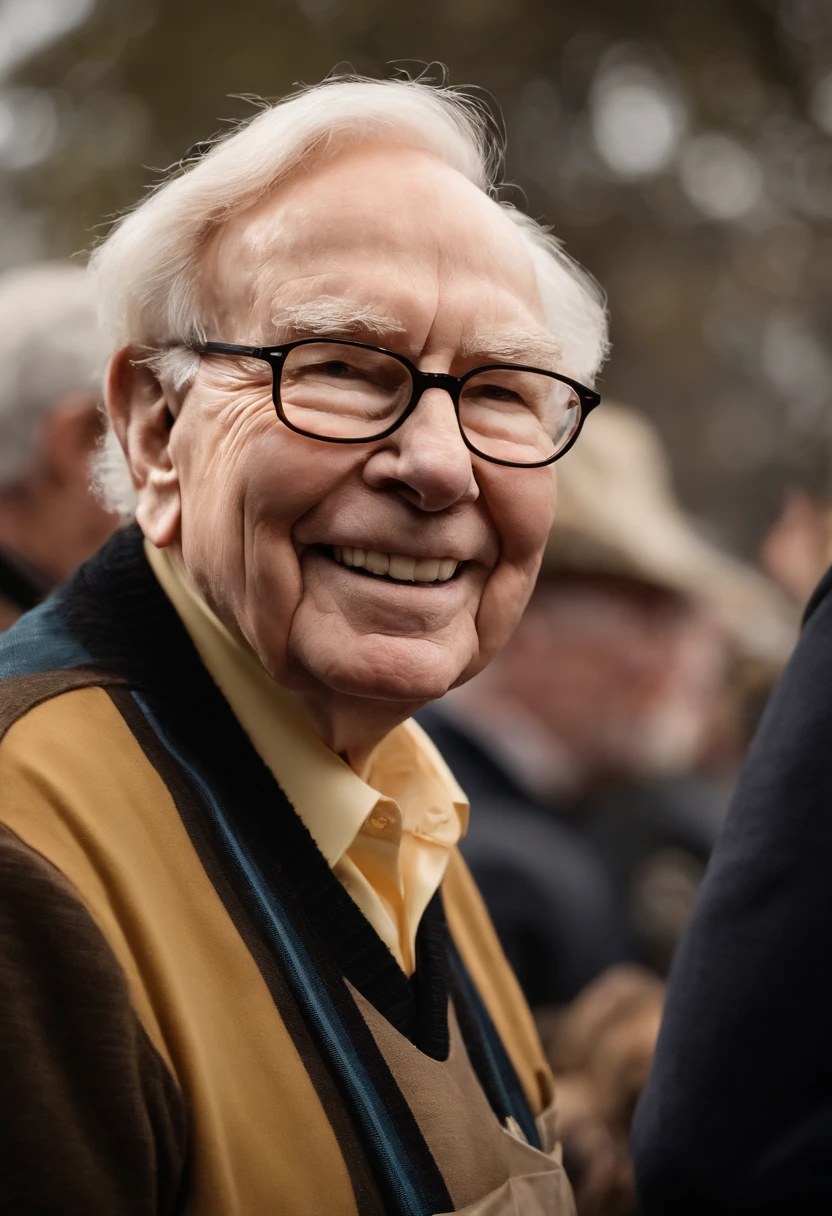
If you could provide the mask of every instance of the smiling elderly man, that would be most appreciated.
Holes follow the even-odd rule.
[[[180,172],[119,224],[93,259],[98,292],[116,343],[105,390],[113,429],[100,477],[131,523],[52,600],[23,619],[2,641],[0,700],[0,1092],[7,1115],[0,1147],[0,1194],[20,1213],[197,1213],[201,1216],[572,1212],[553,1132],[551,1080],[528,1013],[455,846],[466,826],[467,802],[440,757],[409,718],[417,708],[480,671],[511,633],[533,586],[556,503],[552,463],[570,446],[598,395],[589,387],[605,347],[603,308],[591,285],[538,226],[493,198],[494,151],[476,108],[451,92],[413,83],[345,80],[310,90],[265,111]]]

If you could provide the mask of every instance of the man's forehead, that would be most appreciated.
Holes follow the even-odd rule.
[[[370,256],[442,245],[481,247],[481,259],[515,266],[525,260],[526,251],[517,229],[503,208],[459,171],[435,157],[415,149],[370,144],[365,147],[346,149],[328,160],[304,168],[247,211],[230,218],[216,236],[232,257],[250,262],[279,253],[289,261],[348,249],[357,241]]]
[[[515,225],[494,201],[455,171],[440,166],[447,192],[437,191],[430,207],[411,198],[412,165],[404,164],[402,176],[375,180],[375,189],[333,192],[331,181],[322,193],[317,169],[266,199],[249,213],[232,219],[205,258],[204,290],[214,303],[213,316],[235,320],[243,310],[260,333],[245,339],[275,342],[318,332],[386,344],[391,334],[405,332],[418,343],[419,332],[426,339],[434,306],[461,323],[458,339],[493,359],[551,366],[560,352],[542,326],[537,282],[531,257]],[[507,329],[527,328],[538,332],[511,336]],[[375,170],[386,162],[377,156]]]

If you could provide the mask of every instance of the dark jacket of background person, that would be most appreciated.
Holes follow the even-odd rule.
[[[726,808],[727,796],[720,784],[693,776],[671,777],[620,781],[577,802],[557,808],[601,859],[614,886],[620,921],[625,926],[630,950],[629,959],[665,977],[690,912]]]
[[[697,907],[674,964],[665,1018],[652,1074],[636,1115],[633,1148],[643,1216],[734,1213],[808,1213],[832,1211],[832,988],[828,963],[832,952],[832,571],[828,572],[809,605],[801,641],[768,706],[704,882]]]
[[[417,717],[440,749],[469,798],[472,810],[468,832],[462,843],[462,851],[475,876],[504,949],[530,1005],[539,1006],[567,1002],[608,966],[631,955],[618,912],[613,884],[595,850],[533,798],[478,737],[459,720],[432,706]]]
[[[18,615],[36,606],[51,589],[51,580],[16,556],[0,546],[0,631],[10,624]]]

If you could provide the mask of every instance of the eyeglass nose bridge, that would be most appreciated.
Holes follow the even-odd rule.
[[[459,378],[449,373],[434,373],[426,372],[416,369],[413,375],[413,392],[412,409],[418,404],[426,391],[432,388],[438,388],[446,390],[450,396],[455,407],[457,408],[460,385]]]
[[[426,391],[433,388],[444,389],[449,395],[456,419],[458,430],[464,444],[469,450],[473,450],[465,434],[460,416],[460,394],[462,383],[461,379],[449,373],[438,373],[426,372],[411,366],[412,395],[408,406],[393,429],[397,430],[409,421],[420,404]]]

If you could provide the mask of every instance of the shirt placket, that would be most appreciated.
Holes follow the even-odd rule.
[[[375,892],[395,927],[401,960],[408,974],[412,971],[414,962],[411,948],[400,853],[402,837],[402,813],[397,803],[390,799],[380,798],[362,825],[349,852],[349,856]]]

